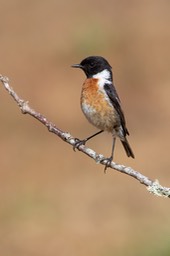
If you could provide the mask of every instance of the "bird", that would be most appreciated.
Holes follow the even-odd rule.
[[[105,131],[106,131],[112,134],[113,141],[112,144],[111,156],[102,160],[102,163],[105,159],[105,171],[111,164],[113,160],[116,138],[118,137],[120,140],[128,157],[135,158],[134,154],[127,139],[127,135],[129,135],[129,132],[126,126],[126,122],[125,118],[124,113],[121,106],[121,102],[114,85],[113,81],[112,68],[109,63],[106,59],[100,56],[89,56],[82,60],[79,64],[75,64],[71,66],[74,68],[79,68],[83,70],[86,76],[86,78],[83,84],[81,94],[80,100],[81,106],[82,111],[89,122],[94,126],[100,130],[98,132],[82,140],[77,139],[73,148],[74,150],[80,147],[80,145],[85,145],[85,143],[94,137]]]

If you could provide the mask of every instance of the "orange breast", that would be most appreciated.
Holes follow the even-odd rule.
[[[106,130],[111,132],[113,131],[113,127],[118,124],[119,120],[117,114],[117,113],[114,109],[108,97],[103,88],[100,89],[98,86],[98,79],[94,79],[92,78],[90,79],[86,79],[85,83],[83,84],[81,98],[81,104],[82,110],[85,115],[89,121],[91,123],[98,128],[102,130]]]

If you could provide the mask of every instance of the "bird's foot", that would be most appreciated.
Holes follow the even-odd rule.
[[[73,147],[73,149],[75,152],[77,148],[78,150],[81,145],[85,145],[85,144],[87,140],[86,139],[82,140],[80,140],[77,138],[75,138],[75,143]]]
[[[109,168],[113,159],[112,155],[111,157],[102,159],[101,162],[101,163],[105,162],[104,165],[105,163],[104,173],[106,173],[108,166]]]

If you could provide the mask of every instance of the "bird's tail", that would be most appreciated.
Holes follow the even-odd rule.
[[[126,138],[125,136],[124,140],[121,140],[123,146],[125,150],[128,157],[130,157],[135,158],[134,154],[129,144],[127,139]]]

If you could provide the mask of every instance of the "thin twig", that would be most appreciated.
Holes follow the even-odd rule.
[[[28,114],[30,115],[39,121],[44,125],[46,126],[49,131],[53,133],[59,137],[64,141],[73,146],[74,146],[77,141],[70,133],[66,132],[65,132],[60,129],[54,124],[51,122],[47,120],[47,118],[40,113],[37,112],[29,106],[28,101],[21,99],[9,84],[9,80],[8,78],[1,75],[0,76],[0,80],[5,88],[15,101],[20,108],[22,113],[24,114]],[[114,162],[112,162],[109,167],[117,171],[128,175],[134,178],[144,185],[147,186],[148,191],[149,191],[155,195],[160,196],[166,197],[170,197],[170,188],[168,188],[161,186],[157,180],[155,181],[152,180],[140,173],[140,172],[136,171],[130,167],[127,167],[123,165],[117,164]],[[105,165],[106,163],[105,157],[101,154],[96,153],[95,151],[83,145],[82,145],[77,149],[80,151],[95,160],[96,163],[101,163],[99,164]]]

